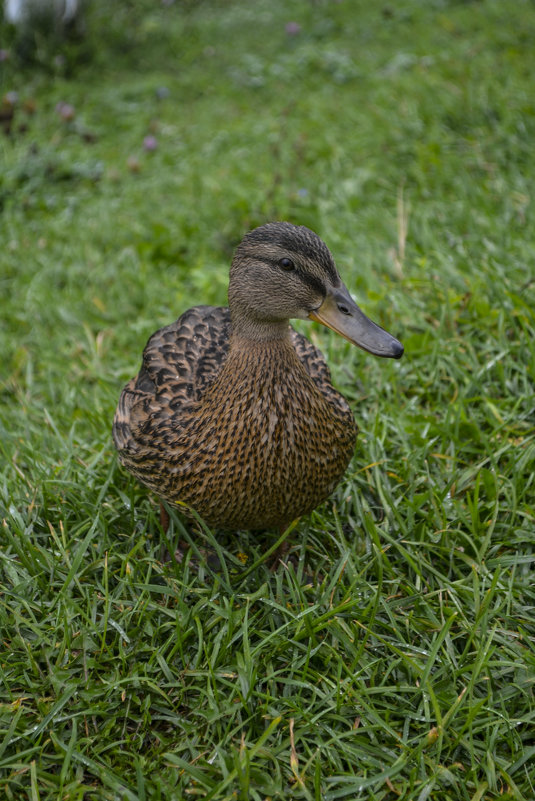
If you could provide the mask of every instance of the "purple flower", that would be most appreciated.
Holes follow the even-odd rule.
[[[61,101],[56,104],[56,111],[63,121],[70,121],[74,119],[75,115],[75,109],[73,105]]]
[[[143,146],[145,150],[151,152],[157,149],[158,143],[156,137],[152,135],[147,135],[143,141]]]
[[[287,35],[292,36],[298,35],[301,31],[301,25],[295,21],[291,21],[286,24],[285,29]]]

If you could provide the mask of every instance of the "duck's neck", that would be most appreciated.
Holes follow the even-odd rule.
[[[232,320],[231,349],[238,347],[239,348],[256,344],[260,345],[272,343],[290,343],[290,326],[288,320],[264,322],[252,319],[237,318]]]
[[[289,386],[296,383],[306,385],[308,393],[314,392],[314,386],[295,350],[290,334],[291,330],[289,324],[285,322],[284,326],[262,326],[251,329],[238,326],[238,330],[231,330],[229,352],[219,372],[203,396],[203,405],[220,408],[228,401],[231,406],[237,408],[236,397],[243,397],[245,405],[250,404],[252,398],[268,393],[284,386],[284,392],[289,392]]]

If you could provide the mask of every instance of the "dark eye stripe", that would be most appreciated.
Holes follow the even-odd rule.
[[[320,294],[324,296],[326,295],[326,290],[325,286],[321,280],[315,276],[308,273],[304,273],[298,270],[297,273],[301,281],[318,292]]]
[[[248,233],[245,238],[247,242],[256,243],[265,243],[271,246],[276,245],[290,254],[295,253],[297,257],[303,257],[318,264],[325,272],[329,280],[334,286],[338,286],[340,282],[332,256],[327,247],[317,234],[302,226],[297,226],[284,222],[268,223]]]
[[[292,262],[294,271],[302,282],[316,291],[325,298],[327,291],[325,285],[319,277],[307,272],[303,272]],[[280,267],[281,265],[281,261],[285,260],[292,261],[289,259],[282,259],[277,262],[273,262],[270,258],[262,259],[265,263]],[[337,278],[336,273],[335,276]]]

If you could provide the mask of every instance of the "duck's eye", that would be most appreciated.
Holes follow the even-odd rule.
[[[292,260],[288,258],[282,258],[279,262],[279,266],[285,271],[289,272],[295,269],[295,266]]]

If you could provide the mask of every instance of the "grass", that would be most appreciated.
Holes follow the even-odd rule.
[[[535,7],[522,1],[354,3],[260,2],[153,4],[147,0],[108,10],[97,2],[88,10],[86,38],[55,57],[40,40],[33,67],[18,66],[13,32],[3,27],[3,46],[12,52],[0,75],[0,90],[19,92],[12,132],[0,138],[1,266],[0,513],[1,517],[0,795],[8,800],[227,799],[532,800],[535,796],[534,388],[535,358],[533,247]],[[293,559],[272,574],[261,560],[275,536],[187,529],[176,515],[166,538],[161,535],[155,499],[117,466],[109,432],[119,389],[136,371],[149,333],[198,302],[224,303],[231,251],[245,230],[273,217],[311,226],[329,243],[344,278],[369,314],[402,339],[407,355],[397,364],[372,359],[322,328],[301,326],[325,351],[336,384],[352,402],[361,431],[353,463],[333,498],[290,533]],[[182,538],[193,545],[180,564],[165,558]],[[55,109],[60,101],[75,105],[74,120],[62,120]],[[219,568],[201,558],[204,547],[218,552]],[[143,138],[156,135],[157,150],[144,151]],[[294,36],[284,29],[293,20],[302,26]]]

